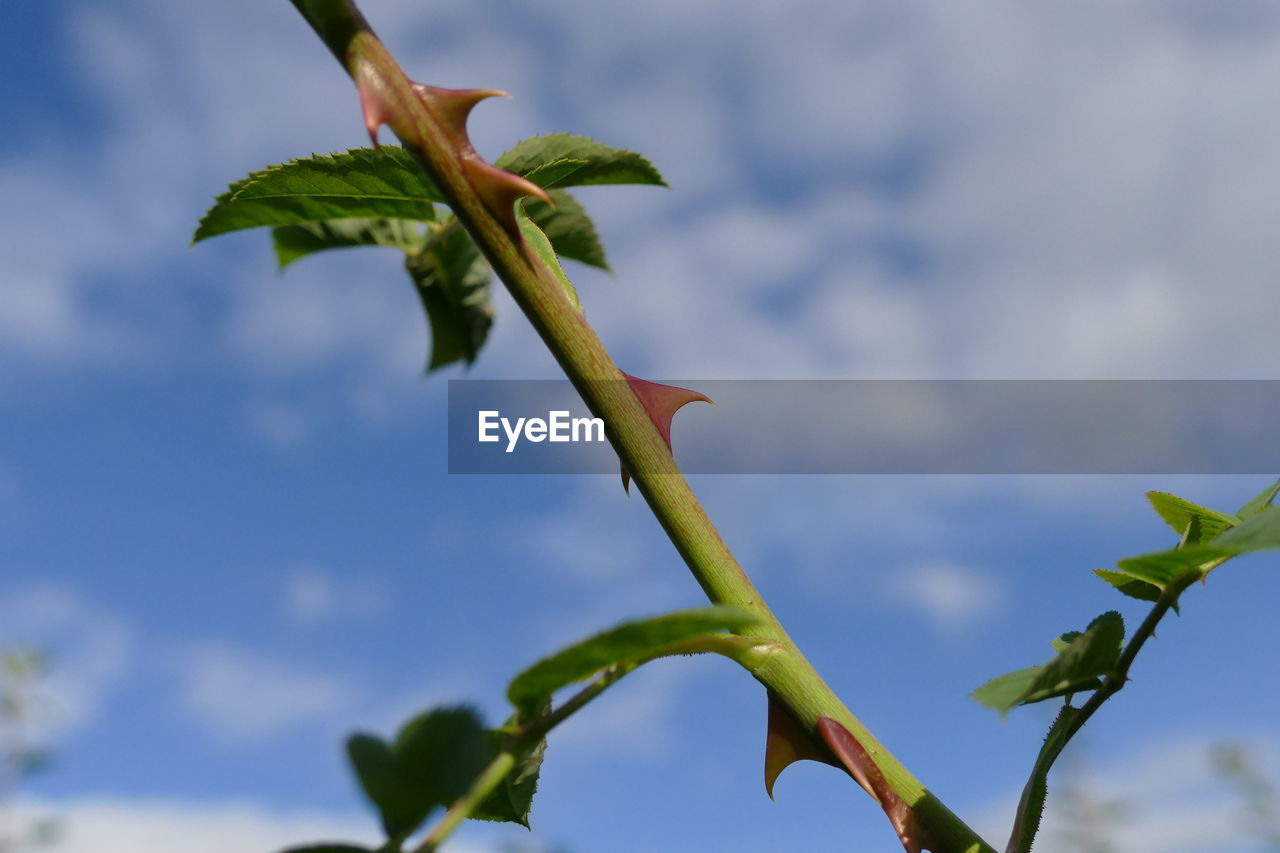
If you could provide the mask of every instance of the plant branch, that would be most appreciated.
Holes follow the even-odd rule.
[[[1029,779],[1023,791],[1006,853],[1029,853],[1040,822],[1048,773],[1071,739],[1105,703],[1125,686],[1131,666],[1147,641],[1153,637],[1159,623],[1177,603],[1181,594],[1194,582],[1203,578],[1207,568],[1187,572],[1166,587],[1123,649],[1112,672],[1105,677],[1102,684],[1081,708],[1064,707],[1064,717],[1056,722],[1036,759]]]
[[[836,719],[863,744],[891,787],[913,808],[941,845],[938,853],[991,853],[992,848],[941,803],[884,748],[848,710],[798,650],[735,559],[676,466],[664,439],[578,307],[570,302],[560,282],[510,231],[467,174],[475,169],[474,151],[462,150],[443,113],[424,98],[371,31],[351,0],[291,0],[357,83],[363,96],[377,96],[376,122],[386,122],[423,166],[594,414],[604,420],[609,439],[655,515],[711,602],[749,610],[760,621],[752,632],[778,645],[779,651],[758,661],[751,671],[778,698],[809,733],[815,734],[819,717]]]

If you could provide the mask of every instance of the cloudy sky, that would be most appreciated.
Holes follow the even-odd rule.
[[[5,119],[0,160],[0,639],[48,649],[54,662],[40,737],[56,755],[16,803],[22,820],[59,816],[66,853],[264,852],[319,837],[374,840],[374,824],[341,764],[339,740],[354,728],[386,732],[427,703],[469,701],[497,720],[506,678],[541,653],[620,619],[699,603],[699,593],[639,499],[624,497],[614,478],[450,477],[445,473],[444,382],[458,371],[422,379],[426,327],[394,255],[357,250],[276,273],[266,234],[245,233],[187,249],[194,222],[226,183],[265,163],[364,144],[354,93],[336,65],[286,1],[10,0],[0,14]],[[490,158],[525,135],[568,130],[647,153],[674,188],[589,188],[580,193],[604,233],[616,276],[571,268],[592,322],[628,372],[660,378],[1274,378],[1280,313],[1280,6],[1260,0],[915,1],[652,0],[642,3],[366,0],[369,18],[415,78],[439,85],[501,87],[517,97],[476,111],[472,138]],[[1141,495],[1154,487],[1231,510],[1267,484],[1259,478],[696,478],[710,513],[796,638],[854,710],[945,802],[999,840],[1047,721],[1047,708],[1017,711],[1003,724],[965,696],[989,676],[1043,660],[1050,638],[1116,606],[1134,623],[1144,611],[1091,578],[1087,570],[1172,543]],[[467,827],[457,851],[835,850],[892,848],[884,817],[837,772],[814,765],[788,770],[770,804],[759,782],[765,706],[757,685],[720,661],[675,661],[638,674],[553,738],[532,832]],[[1131,686],[1088,730],[1064,781],[1097,800],[1126,799],[1121,848],[1171,853],[1256,850],[1240,835],[1239,803],[1211,774],[1209,746],[1233,738],[1279,779],[1274,610],[1280,566],[1265,554],[1238,561],[1196,590],[1139,663]],[[471,377],[553,378],[555,365],[503,295],[494,336]]]

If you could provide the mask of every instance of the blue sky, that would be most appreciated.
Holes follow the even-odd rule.
[[[625,497],[612,477],[449,477],[445,472],[445,378],[420,376],[427,342],[415,298],[391,254],[356,251],[275,274],[266,234],[248,233],[187,249],[193,224],[224,184],[265,163],[364,144],[354,92],[288,2],[20,2],[5,7],[0,264],[0,642],[32,642],[54,653],[45,738],[58,760],[23,792],[21,813],[63,816],[66,852],[257,851],[326,836],[372,839],[373,826],[340,762],[339,740],[354,727],[387,732],[425,703],[471,701],[498,719],[506,678],[541,653],[620,619],[699,603],[699,593],[639,499]],[[1280,67],[1280,12],[1261,0],[1010,3],[661,1],[640,3],[368,0],[367,15],[414,76],[437,85],[501,87],[517,97],[476,111],[472,138],[489,157],[528,134],[568,130],[648,153],[675,189],[591,188],[580,193],[604,233],[616,276],[572,268],[591,321],[628,372],[660,378],[1275,378],[1280,257],[1280,122],[1272,105]],[[693,484],[777,612],[850,706],[947,802],[998,840],[1047,721],[1045,709],[1020,710],[1003,724],[965,698],[985,678],[1047,657],[1049,639],[1115,606],[1134,622],[1143,611],[1105,589],[1087,570],[1170,543],[1141,492],[1163,488],[1229,510],[1262,488],[1267,478],[699,478]],[[553,739],[531,833],[479,826],[461,832],[455,850],[482,853],[516,840],[534,850],[891,849],[881,813],[834,771],[814,765],[789,769],[769,804],[759,783],[765,707],[757,685],[722,662],[680,660],[635,675]],[[1123,849],[1178,853],[1252,849],[1232,837],[1234,801],[1209,776],[1207,745],[1226,737],[1247,741],[1261,764],[1280,776],[1274,609],[1280,586],[1275,557],[1254,556],[1215,574],[1140,661],[1131,686],[1085,733],[1073,779],[1092,793],[1135,798]],[[554,364],[503,294],[495,333],[472,378],[554,378]]]

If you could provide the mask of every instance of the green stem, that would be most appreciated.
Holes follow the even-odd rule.
[[[1006,853],[1027,853],[1031,848],[1044,804],[1044,790],[1048,773],[1071,739],[1108,700],[1122,689],[1127,682],[1131,666],[1146,642],[1154,636],[1157,626],[1190,585],[1204,576],[1203,571],[1189,571],[1165,588],[1123,650],[1113,671],[1105,677],[1102,684],[1082,707],[1073,713],[1061,732],[1051,732],[1037,758],[1019,804],[1017,815]]]
[[[459,154],[443,125],[412,88],[412,84],[365,23],[351,0],[291,0],[356,80],[374,80],[402,141],[417,157],[593,413],[604,420],[610,440],[654,514],[710,600],[748,610],[760,620],[752,632],[780,647],[750,671],[783,702],[810,733],[815,733],[819,716],[843,723],[878,764],[889,785],[910,805],[947,853],[993,853],[992,848],[941,803],[884,748],[849,711],[799,651],[731,553],[678,469],[663,439],[580,309],[572,304],[550,270],[530,256],[486,206],[467,181]]]
[[[476,780],[469,791],[449,809],[416,849],[416,853],[433,853],[480,805],[503,781],[516,766],[517,758],[511,751],[501,751],[490,763]]]

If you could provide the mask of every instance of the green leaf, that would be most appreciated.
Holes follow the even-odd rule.
[[[998,711],[1002,716],[1019,703],[1042,672],[1044,666],[1034,666],[997,676],[973,691],[970,698],[983,705]]]
[[[473,363],[486,339],[493,320],[490,292],[491,270],[468,234],[450,220],[440,226],[438,233],[421,252],[408,258],[406,264],[427,317],[431,332],[431,350],[428,362],[429,371],[460,361]]]
[[[373,735],[357,734],[347,740],[347,753],[363,790],[380,813],[384,829],[389,837],[403,837],[415,831],[435,807],[447,805],[461,796],[484,768],[490,756],[489,739],[475,712],[466,708],[433,709],[413,719],[402,728],[395,741],[390,744]]]
[[[1020,700],[1020,704],[1029,704],[1099,686],[1098,678],[1112,672],[1118,660],[1124,643],[1124,626],[1122,617],[1116,611],[1108,611],[1093,620],[1083,633],[1074,634],[1070,642],[1058,656],[1045,665]]]
[[[508,699],[520,710],[533,710],[542,705],[552,693],[574,682],[585,679],[614,664],[634,662],[659,651],[667,645],[721,630],[741,630],[755,621],[753,616],[737,608],[715,606],[676,612],[650,619],[625,623],[608,631],[595,635],[535,664],[517,676],[508,687]]]
[[[532,177],[535,170],[557,161],[570,160],[582,161],[583,165],[558,181],[556,186],[568,186],[614,184],[641,184],[667,186],[660,174],[646,158],[635,152],[614,148],[585,137],[562,133],[527,138],[519,142],[495,161],[497,167],[523,175]]]
[[[534,253],[549,269],[556,279],[560,282],[573,305],[580,305],[576,290],[566,275],[546,234],[531,219],[522,202],[516,206],[517,221],[522,235]]]
[[[1272,504],[1280,490],[1280,479],[1246,503],[1236,514],[1243,520],[1253,517]]]
[[[340,219],[283,226],[273,228],[273,240],[278,263],[281,269],[303,257],[327,249],[369,246],[383,246],[397,248],[409,254],[420,251],[427,238],[420,223],[403,219],[361,219]]]
[[[1191,572],[1202,574],[1222,560],[1232,555],[1233,551],[1218,547],[1216,541],[1213,545],[1179,548],[1120,560],[1116,563],[1121,573],[1135,579],[1146,582],[1162,590]]]
[[[360,218],[399,218],[430,222],[435,218],[433,204],[444,200],[406,150],[396,146],[383,146],[379,149],[362,148],[331,155],[316,155],[258,171],[228,187],[199,223],[193,242],[237,230],[263,226],[279,226],[335,219]]]
[[[485,799],[471,816],[482,820],[518,823],[528,829],[532,801],[537,789],[540,771],[547,744],[545,737],[530,745],[523,745],[515,767],[495,790]],[[502,749],[515,749],[517,741],[500,729],[489,732],[493,740],[494,755]],[[508,721],[508,725],[516,723],[520,716],[517,712]],[[550,710],[549,702],[542,707],[543,714]]]
[[[571,159],[559,159],[541,165],[528,172],[523,176],[545,189],[553,188],[565,182],[573,174],[588,165],[587,160]]]
[[[565,190],[550,190],[549,194],[555,203],[554,208],[539,200],[529,199],[525,201],[525,209],[529,217],[544,233],[558,255],[606,270],[610,269],[606,258],[605,251],[593,223],[580,203]]]
[[[349,738],[346,745],[349,760],[364,792],[380,813],[385,832],[391,837],[415,829],[429,813],[432,803],[424,803],[401,776],[398,763],[389,745],[377,736],[357,733]]]
[[[1098,569],[1093,573],[1127,596],[1144,601],[1157,601],[1161,594],[1161,588],[1143,580],[1139,580],[1127,574],[1115,571]]]
[[[1033,703],[1082,691],[1095,689],[1102,685],[1100,677],[1113,671],[1123,647],[1124,635],[1123,620],[1117,612],[1110,611],[1095,618],[1084,632],[1071,632],[1060,636],[1052,644],[1059,654],[1044,665],[1019,670],[996,677],[970,694],[972,699],[999,712],[1003,716],[1016,705]]]
[[[1222,534],[1212,541],[1211,547],[1235,554],[1280,547],[1280,506],[1271,505],[1261,509],[1246,520]]]
[[[469,708],[442,708],[432,710],[418,716],[406,723],[397,736],[393,749],[404,778],[432,804],[448,805],[464,795],[491,758],[489,736],[476,712]]]
[[[338,843],[319,843],[321,844],[306,845],[295,847],[291,847],[279,852],[281,853],[375,853],[374,849],[362,846]]]
[[[1240,521],[1239,517],[1224,514],[1200,506],[1168,493],[1152,491],[1147,493],[1147,497],[1158,514],[1183,540],[1185,545],[1194,546],[1213,539],[1227,529]]]

